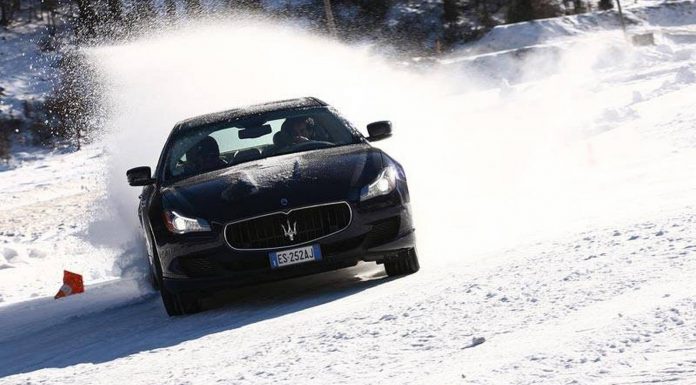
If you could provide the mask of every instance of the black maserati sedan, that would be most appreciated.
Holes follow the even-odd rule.
[[[309,97],[275,102],[204,115],[179,122],[170,133],[153,174],[149,167],[138,167],[126,171],[130,186],[143,186],[138,212],[147,248],[154,285],[160,290],[165,309],[170,316],[198,312],[202,296],[220,289],[294,277],[354,266],[361,260],[383,264],[388,276],[411,274],[419,270],[409,192],[403,168],[398,162],[369,143],[391,137],[392,126],[388,120],[367,125],[369,136],[365,137],[335,110],[319,99]]]

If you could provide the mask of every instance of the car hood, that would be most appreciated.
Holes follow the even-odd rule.
[[[360,189],[375,179],[382,167],[382,152],[366,144],[357,144],[327,149],[309,151],[272,157],[236,165],[183,180],[162,189],[163,205],[178,210],[184,215],[200,217],[210,221],[222,223],[272,212],[321,203],[340,201],[358,201]]]

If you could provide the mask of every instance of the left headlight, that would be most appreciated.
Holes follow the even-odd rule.
[[[393,166],[388,166],[382,170],[375,180],[361,189],[360,196],[360,201],[368,200],[373,198],[391,193],[396,188],[397,172]]]
[[[169,231],[176,234],[182,234],[194,232],[202,232],[211,231],[211,228],[209,224],[206,220],[198,218],[192,218],[186,217],[173,210],[164,210],[163,214],[164,218],[165,224]]]

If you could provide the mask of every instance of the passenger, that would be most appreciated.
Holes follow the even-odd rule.
[[[220,157],[220,153],[218,144],[215,139],[209,136],[208,135],[186,152],[187,164],[191,167],[192,171],[199,172],[211,171],[225,166],[226,164]]]

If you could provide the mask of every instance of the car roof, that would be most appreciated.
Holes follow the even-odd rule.
[[[304,97],[302,98],[290,99],[270,102],[242,107],[198,116],[184,120],[176,124],[175,130],[185,130],[189,128],[200,127],[200,126],[231,121],[243,117],[261,114],[269,112],[302,108],[319,107],[324,107],[329,105],[316,97]]]

